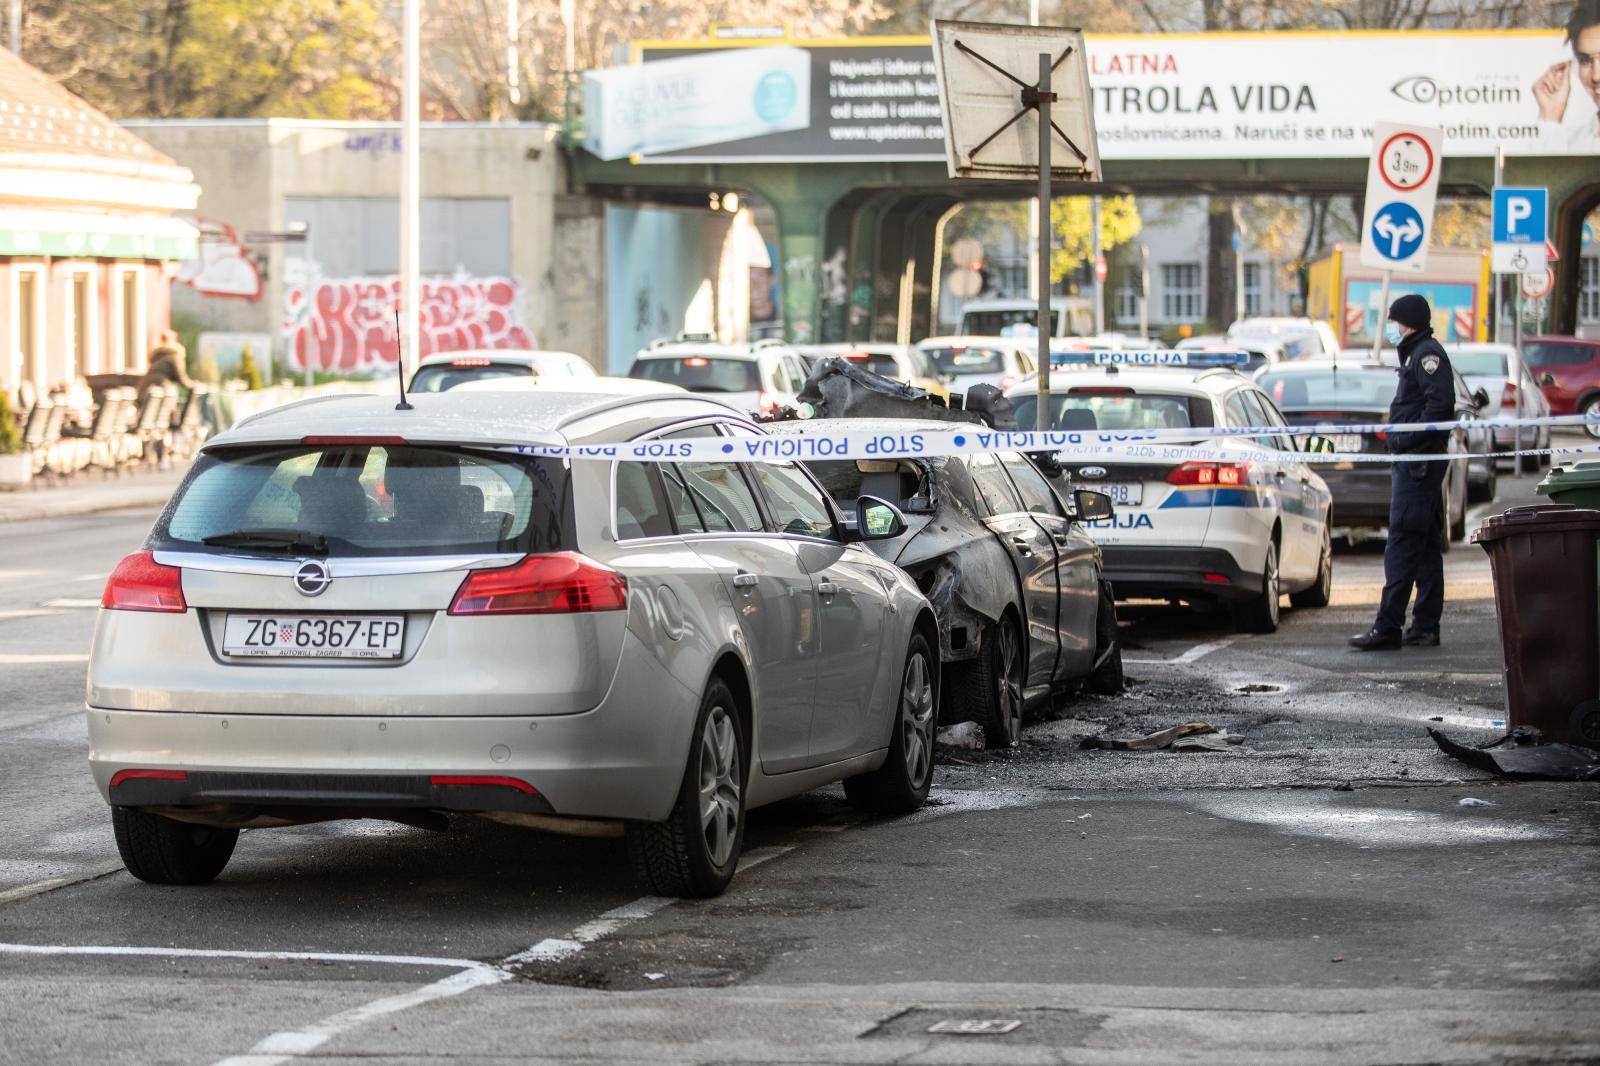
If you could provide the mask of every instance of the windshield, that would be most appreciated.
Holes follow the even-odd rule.
[[[691,354],[680,357],[655,357],[638,359],[630,372],[630,377],[678,385],[692,392],[717,393],[758,392],[761,388],[759,366],[753,359],[735,359]]]
[[[863,353],[846,353],[844,357],[852,364],[867,370],[873,374],[897,380],[900,376],[900,369],[893,357],[887,354]]]
[[[1459,351],[1450,355],[1450,360],[1456,370],[1463,375],[1491,376],[1504,378],[1508,376],[1507,355],[1503,353],[1490,351]]]
[[[332,556],[381,556],[560,550],[568,547],[568,475],[560,460],[514,458],[487,453],[383,444],[316,447],[295,445],[221,449],[203,454],[151,534],[151,550],[203,550],[209,542],[213,550],[305,553],[312,544]]]
[[[1387,368],[1329,370],[1298,372],[1267,372],[1257,379],[1258,385],[1269,394],[1279,409],[1287,411],[1308,409],[1363,409],[1386,410],[1394,396],[1398,383],[1397,375]]]
[[[492,363],[485,365],[455,365],[442,363],[422,366],[417,371],[408,387],[412,392],[433,393],[447,391],[465,382],[512,377],[534,377],[532,369],[525,365],[501,363]]]
[[[1206,398],[1154,393],[1136,393],[1133,389],[1117,387],[1102,389],[1072,389],[1066,395],[1056,394],[1051,395],[1050,426],[1057,430],[1133,430],[1208,427],[1213,425],[1211,402]],[[1038,395],[1013,397],[1017,425],[1029,429],[1035,428],[1038,405]]]
[[[962,346],[933,347],[920,349],[933,363],[940,374],[956,376],[983,374],[1004,374],[1005,370],[1003,350],[994,347]]]
[[[1539,367],[1583,366],[1600,355],[1600,346],[1585,345],[1578,343],[1550,342],[1533,342],[1525,345],[1522,349],[1528,364]]]
[[[1033,327],[1037,320],[1037,308],[1013,308],[1007,309],[968,311],[963,314],[961,322],[961,333],[971,336],[1006,336],[1008,329],[1019,325]],[[1050,313],[1051,333],[1055,335],[1059,321],[1059,311],[1053,308]]]
[[[1283,345],[1285,358],[1292,359],[1311,357],[1322,352],[1322,344],[1319,336],[1315,330],[1298,327],[1277,327],[1237,323],[1228,329],[1226,336],[1229,340],[1252,339],[1277,341]]]

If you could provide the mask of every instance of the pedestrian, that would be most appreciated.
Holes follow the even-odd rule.
[[[141,394],[151,386],[173,384],[188,388],[194,387],[186,372],[187,353],[176,332],[170,328],[160,331],[157,345],[149,354],[147,371],[138,381],[137,388]]]
[[[1350,646],[1362,651],[1396,649],[1403,645],[1438,646],[1444,601],[1443,549],[1446,526],[1442,487],[1449,468],[1446,460],[1408,461],[1397,459],[1391,463],[1391,500],[1384,560],[1385,583],[1376,620],[1368,632],[1350,639]],[[1394,301],[1387,314],[1386,337],[1398,347],[1398,387],[1387,416],[1390,423],[1444,422],[1453,420],[1455,412],[1454,373],[1447,353],[1432,333],[1430,304],[1421,295],[1407,294]],[[1386,442],[1391,454],[1443,454],[1448,446],[1449,430],[1387,433]],[[1404,628],[1405,611],[1415,585],[1416,596],[1410,628]]]

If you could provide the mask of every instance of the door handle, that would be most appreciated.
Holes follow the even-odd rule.
[[[732,581],[733,586],[737,588],[754,588],[758,583],[758,578],[756,574],[741,570],[736,573]]]
[[[835,583],[828,581],[818,582],[816,587],[819,594],[823,596],[832,596],[836,594],[840,591],[840,587]]]

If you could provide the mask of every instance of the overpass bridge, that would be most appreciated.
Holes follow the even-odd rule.
[[[765,200],[776,214],[784,332],[794,341],[888,339],[904,325],[914,337],[930,333],[937,285],[939,221],[962,202],[1029,197],[1032,182],[955,182],[946,173],[929,44],[923,37],[812,41],[729,40],[636,43],[633,65],[585,75],[585,148],[568,146],[573,191],[620,203],[704,206],[710,193],[733,190]],[[1568,125],[1538,121],[1531,83],[1570,52],[1560,32],[1532,30],[1478,32],[1182,34],[1087,38],[1088,67],[1103,161],[1101,184],[1057,183],[1057,195],[1108,193],[1166,196],[1363,194],[1374,119],[1385,118],[1444,128],[1440,195],[1487,199],[1495,182],[1494,155],[1505,151],[1503,183],[1549,186],[1558,263],[1553,326],[1570,333],[1577,319],[1582,221],[1600,202],[1600,140],[1578,83]]]

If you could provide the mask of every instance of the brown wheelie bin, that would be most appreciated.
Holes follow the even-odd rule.
[[[1537,727],[1547,741],[1600,746],[1600,593],[1597,588],[1597,553],[1600,549],[1600,510],[1550,504],[1516,507],[1486,519],[1470,538],[1484,547],[1490,558],[1504,660],[1508,726]]]

